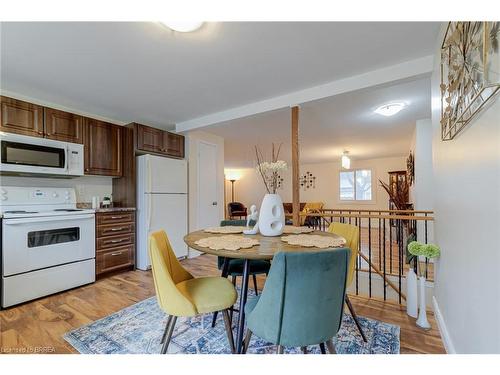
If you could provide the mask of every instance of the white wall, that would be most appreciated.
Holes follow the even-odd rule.
[[[434,177],[432,161],[432,139],[433,135],[431,119],[417,120],[411,146],[414,158],[414,170],[415,174],[414,183],[410,189],[410,199],[414,206],[414,210],[433,210],[434,206],[434,196],[433,191],[434,181]],[[419,221],[417,224],[418,241],[425,241],[424,232],[425,234],[424,221]],[[427,241],[432,243],[434,239],[433,234],[434,225],[428,225],[428,234]]]
[[[188,161],[189,195],[189,232],[200,229],[197,220],[198,216],[197,191],[203,188],[203,182],[198,181],[198,170],[197,166],[198,158],[198,145],[200,141],[207,142],[216,145],[218,151],[216,168],[218,185],[217,186],[217,193],[220,212],[219,214],[221,221],[224,216],[224,138],[201,131],[191,131],[186,134],[186,152]],[[199,255],[200,253],[190,248],[189,255],[190,257]]]
[[[435,218],[435,240],[441,248],[442,254],[438,262],[435,286],[435,305],[438,318],[448,351],[461,353],[500,353],[500,273],[498,269],[500,262],[499,230],[500,226],[500,98],[479,114],[455,140],[443,142],[440,136],[440,93],[439,46],[441,42],[441,36],[436,44],[435,64],[432,82],[433,162],[435,176],[433,187]]]
[[[92,196],[99,196],[101,201],[105,196],[112,197],[112,177],[92,176],[86,176],[68,179],[56,178],[19,177],[1,176],[0,179],[0,186],[16,186],[39,187],[56,187],[75,188],[77,196],[77,203],[90,203],[92,199]]]
[[[360,168],[372,169],[372,175],[373,201],[364,203],[343,202],[339,200],[339,173],[341,169],[340,161],[328,163],[306,164],[301,166],[301,175],[310,171],[316,178],[316,188],[300,189],[300,198],[301,202],[321,201],[325,203],[325,208],[336,208],[347,207],[357,209],[377,209],[384,210],[388,209],[388,195],[380,186],[378,179],[388,183],[388,171],[406,170],[406,156],[365,160],[351,160],[351,168],[355,169]],[[243,203],[248,207],[252,204],[256,204],[258,208],[266,191],[262,181],[255,169],[241,169],[242,178],[235,182],[235,200]],[[278,191],[284,202],[291,202],[292,198],[291,189],[291,169],[284,174],[284,187]],[[231,202],[231,183],[226,181],[226,201]]]

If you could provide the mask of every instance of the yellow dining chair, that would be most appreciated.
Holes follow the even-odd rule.
[[[358,253],[359,239],[359,231],[358,227],[354,225],[335,222],[332,222],[328,228],[328,232],[336,234],[346,239],[346,247],[351,248],[351,254],[348,269],[346,287],[348,287],[352,282],[355,270]],[[367,342],[366,338],[353,307],[350,301],[347,292],[345,295],[345,300],[347,305],[364,342]]]
[[[188,317],[220,311],[222,312],[230,348],[234,354],[234,342],[230,323],[228,309],[236,303],[237,295],[236,289],[228,279],[220,277],[205,277],[195,278],[186,270],[182,266],[175,256],[165,231],[161,230],[151,233],[149,237],[149,253],[151,261],[154,282],[158,303],[161,309],[169,315],[161,343],[163,344],[161,351],[162,355],[167,352],[176,322],[178,317]]]
[[[301,213],[305,214],[310,213],[317,213],[323,208],[324,204],[323,202],[309,202],[305,204],[303,209],[302,209]],[[307,216],[300,216],[300,225],[302,226],[304,225],[307,218]]]

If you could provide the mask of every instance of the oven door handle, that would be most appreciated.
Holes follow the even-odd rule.
[[[31,218],[9,219],[4,219],[3,221],[5,225],[18,225],[31,223],[46,222],[59,221],[76,220],[89,219],[94,217],[94,214],[86,214],[84,215],[58,216],[50,217],[35,217]]]

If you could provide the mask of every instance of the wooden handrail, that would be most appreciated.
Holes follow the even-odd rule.
[[[320,217],[331,218],[335,217],[344,218],[367,218],[376,219],[381,218],[379,219],[402,220],[415,220],[432,221],[435,219],[431,216],[425,216],[403,215],[385,215],[363,214],[359,214],[353,213],[349,214],[319,213],[315,213],[311,212],[307,213],[300,212],[298,216]],[[285,216],[290,217],[293,215],[289,213],[286,213]]]
[[[317,211],[327,211],[332,212],[330,211],[350,212],[348,211],[355,212],[368,212],[389,213],[406,213],[427,214],[432,214],[435,212],[428,210],[385,210],[363,209],[358,209],[346,208],[342,209],[338,208],[324,208]]]

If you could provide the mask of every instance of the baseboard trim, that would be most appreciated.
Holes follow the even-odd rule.
[[[434,312],[438,327],[445,349],[448,354],[456,354],[456,351],[450,336],[443,317],[439,308],[439,306],[435,296],[432,297]]]

